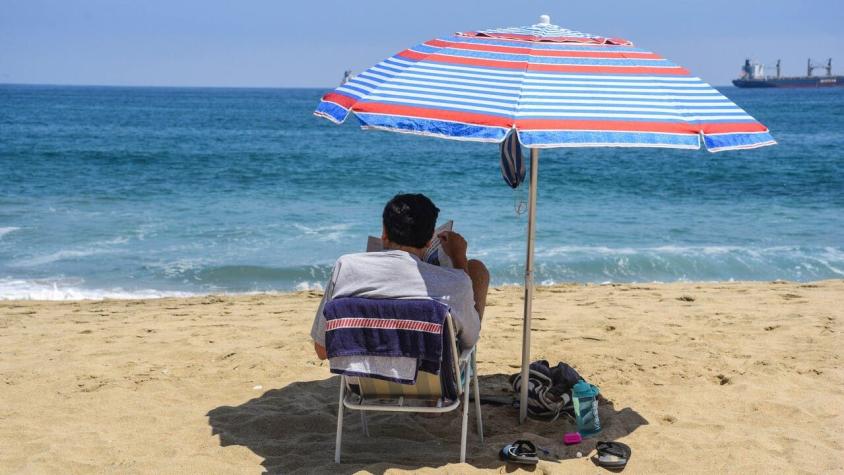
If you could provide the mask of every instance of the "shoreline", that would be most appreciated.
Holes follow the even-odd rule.
[[[70,301],[0,301],[0,447],[0,472],[148,473],[153,472],[257,473],[304,473],[337,471],[333,460],[338,380],[314,354],[308,334],[321,291],[289,293],[130,300]],[[532,360],[564,361],[599,388],[607,402],[601,406],[602,440],[620,440],[633,448],[630,473],[682,473],[692,471],[723,473],[844,473],[844,452],[838,428],[844,425],[844,377],[841,335],[844,330],[844,279],[808,283],[754,282],[639,284],[568,284],[537,288],[533,311]],[[568,448],[562,444],[562,433],[572,430],[566,421],[516,423],[517,411],[511,407],[483,404],[486,441],[481,445],[470,427],[467,464],[458,464],[460,410],[433,419],[403,414],[370,415],[371,437],[362,437],[357,413],[346,419],[342,472],[498,473],[507,469],[496,454],[503,444],[525,437],[552,452],[537,469],[546,473],[598,473],[590,459],[595,439]],[[507,376],[518,371],[521,350],[522,288],[514,286],[491,289],[479,344],[478,363],[483,396],[509,396]]]
[[[96,297],[66,298],[7,298],[0,295],[0,306],[4,303],[27,302],[53,303],[70,302],[137,301],[146,301],[193,299],[200,299],[210,297],[239,298],[237,297],[295,295],[317,293],[321,295],[324,291],[321,285],[317,287],[286,290],[262,290],[238,292],[219,292],[197,293],[148,289],[133,291],[114,291],[113,295],[120,295],[115,297],[110,296]],[[774,280],[724,280],[702,281],[681,281],[603,282],[599,283],[589,282],[557,282],[549,284],[535,284],[535,289],[548,289],[558,287],[615,287],[653,285],[660,286],[703,285],[764,284],[781,285],[785,284],[802,285],[822,284],[828,282],[844,282],[844,279],[825,279],[810,281],[796,281],[778,279]],[[524,284],[503,284],[490,287],[490,291],[500,291],[508,289],[524,289]],[[97,289],[74,289],[74,291],[97,292]],[[138,295],[131,294],[136,291]],[[159,291],[161,295],[154,294]]]

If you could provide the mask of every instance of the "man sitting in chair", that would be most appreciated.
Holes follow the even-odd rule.
[[[323,310],[326,303],[334,298],[353,297],[384,299],[407,298],[431,298],[449,306],[461,348],[471,348],[479,339],[480,323],[484,311],[489,283],[489,272],[481,261],[467,259],[467,241],[459,234],[448,230],[439,235],[444,252],[450,257],[454,268],[441,267],[424,262],[423,256],[433,237],[439,210],[430,199],[421,194],[400,194],[393,197],[384,208],[382,233],[383,251],[342,255],[337,261],[316,314],[311,333],[319,359],[327,359],[325,347],[325,321]]]

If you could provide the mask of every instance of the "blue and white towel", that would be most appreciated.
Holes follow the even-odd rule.
[[[350,297],[334,299],[325,305],[324,314],[326,321],[325,333],[326,349],[332,373],[380,379],[405,384],[415,384],[418,370],[439,374],[444,368],[447,372],[445,376],[450,375],[452,362],[447,343],[451,333],[446,329],[447,306],[434,300],[424,299],[371,299]],[[400,365],[391,364],[389,368],[379,364],[381,358],[395,362],[400,359]]]

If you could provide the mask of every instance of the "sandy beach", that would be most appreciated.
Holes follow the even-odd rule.
[[[560,438],[570,427],[563,421],[517,425],[515,409],[484,404],[487,439],[482,447],[470,428],[467,464],[457,464],[460,420],[457,412],[434,419],[412,415],[375,415],[370,418],[371,437],[362,436],[357,413],[347,416],[343,466],[333,466],[338,381],[314,355],[307,335],[320,292],[270,295],[213,296],[181,299],[53,302],[0,301],[0,473],[56,473],[306,473],[389,472],[508,473],[517,469],[496,460],[499,447],[518,438],[528,438],[550,451],[537,473],[603,473],[590,461],[594,440],[566,449]],[[600,408],[604,431],[599,438],[624,441],[634,452],[626,473],[844,473],[844,371],[841,364],[844,280],[811,283],[687,283],[624,285],[563,285],[539,289],[534,307],[533,358],[568,362],[599,387],[608,401]],[[506,396],[506,377],[518,369],[520,350],[521,288],[492,289],[479,348],[480,385],[485,396]]]

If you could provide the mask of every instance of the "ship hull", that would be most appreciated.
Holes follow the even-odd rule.
[[[809,88],[832,87],[844,87],[844,76],[825,76],[821,77],[785,78],[763,80],[759,79],[745,80],[747,79],[736,79],[731,82],[737,87],[744,88]]]

